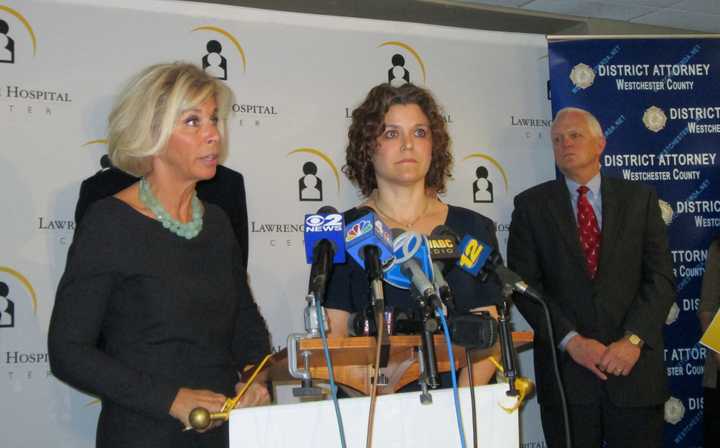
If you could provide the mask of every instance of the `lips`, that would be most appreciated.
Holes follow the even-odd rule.
[[[218,159],[218,155],[216,154],[212,154],[200,158],[200,161],[207,164],[216,164]]]

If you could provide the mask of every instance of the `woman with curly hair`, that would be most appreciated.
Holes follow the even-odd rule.
[[[348,133],[349,141],[346,150],[346,164],[342,170],[359,189],[365,200],[360,207],[369,207],[390,227],[429,235],[437,225],[447,225],[460,235],[469,234],[498,248],[494,223],[486,217],[467,209],[446,204],[437,196],[445,191],[453,160],[445,121],[435,100],[429,91],[411,84],[395,87],[388,84],[382,84],[371,89],[364,101],[352,112],[352,121]],[[331,334],[335,336],[347,336],[350,313],[365,311],[371,301],[366,274],[358,264],[350,259],[347,264],[337,266],[330,281],[325,304],[328,312]],[[487,307],[497,302],[501,294],[499,287],[490,283],[481,284],[464,272],[454,268],[446,277],[453,291],[457,312],[467,312]],[[386,283],[384,287],[385,303],[395,309],[412,312],[418,307],[408,290],[397,288]],[[491,363],[482,363],[474,369],[476,383],[486,383],[495,371]],[[350,221],[363,213],[356,208],[346,212],[346,218]]]

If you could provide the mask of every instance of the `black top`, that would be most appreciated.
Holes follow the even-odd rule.
[[[69,252],[65,272],[59,284],[49,330],[49,353],[52,372],[60,379],[82,390],[101,397],[103,408],[98,424],[97,447],[167,447],[192,446],[224,446],[227,442],[227,431],[211,431],[203,435],[181,431],[181,423],[168,414],[179,387],[202,388],[232,396],[242,366],[256,362],[271,350],[266,326],[249,291],[240,251],[226,214],[217,206],[205,203],[204,226],[197,238],[186,240],[163,228],[160,222],[142,215],[120,200],[110,196],[93,204],[80,224]]]
[[[325,307],[352,312],[364,311],[370,302],[370,291],[366,272],[350,257],[345,265],[336,265],[327,289]],[[457,311],[462,312],[478,307],[496,304],[501,301],[501,290],[498,284],[490,280],[486,283],[482,283],[456,266],[445,276],[452,291]],[[448,212],[445,224],[455,231],[461,237],[468,234],[479,240],[487,243],[497,250],[498,246],[494,223],[488,218],[469,209],[448,205]],[[384,283],[385,305],[403,309],[411,309],[417,306],[409,291]],[[356,209],[351,209],[344,214],[347,216],[353,214]]]
[[[224,166],[218,164],[215,176],[211,179],[200,181],[196,184],[197,195],[200,200],[217,205],[224,210],[228,217],[240,246],[243,265],[247,267],[248,247],[248,221],[244,180],[242,174]],[[128,187],[140,179],[114,167],[99,171],[83,181],[81,185],[75,211],[76,229],[89,207],[95,201],[111,196]]]

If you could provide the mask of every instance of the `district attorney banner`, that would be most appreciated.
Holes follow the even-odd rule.
[[[693,447],[702,445],[702,417],[703,407],[701,382],[706,349],[698,344],[700,333],[696,316],[701,282],[709,242],[720,226],[720,204],[718,189],[717,150],[720,146],[720,91],[716,86],[720,73],[720,41],[712,38],[551,39],[549,46],[550,79],[553,115],[562,107],[575,106],[589,110],[598,118],[605,131],[607,146],[601,160],[605,174],[654,185],[658,193],[664,220],[667,224],[677,283],[677,299],[667,317],[665,331],[666,373],[670,380],[671,396],[665,404],[665,447]]]

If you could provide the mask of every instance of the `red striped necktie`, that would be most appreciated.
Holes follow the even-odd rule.
[[[595,278],[598,268],[600,245],[602,238],[594,210],[587,197],[587,193],[590,189],[586,186],[580,186],[577,190],[579,194],[577,204],[577,216],[578,232],[579,238],[585,257],[587,269],[591,279]]]

